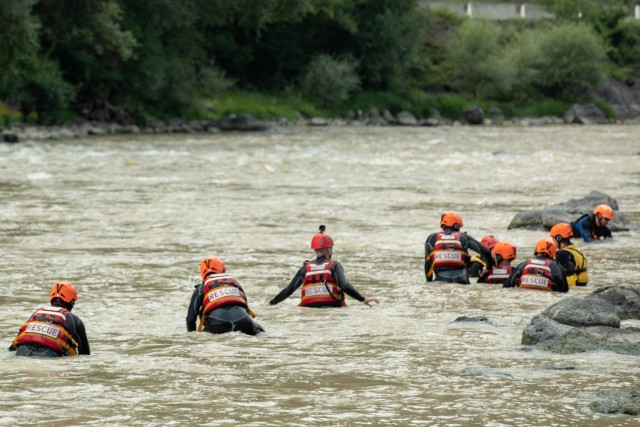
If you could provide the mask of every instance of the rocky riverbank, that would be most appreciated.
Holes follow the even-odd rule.
[[[578,124],[601,124],[640,125],[640,118],[621,121],[606,121],[600,111],[595,112],[590,106],[573,106],[563,118],[549,116],[545,117],[504,119],[501,111],[493,109],[489,118],[478,108],[468,110],[462,120],[452,120],[440,117],[436,112],[429,118],[418,118],[409,112],[401,112],[395,115],[386,110],[381,112],[375,108],[365,112],[360,111],[351,113],[345,118],[335,118],[315,117],[308,119],[290,120],[283,118],[268,120],[257,120],[249,114],[230,115],[219,120],[195,120],[191,121],[176,119],[165,121],[155,119],[150,121],[143,127],[131,124],[96,122],[86,122],[57,126],[43,126],[28,124],[17,124],[0,129],[0,142],[13,143],[24,141],[36,141],[80,138],[89,136],[134,134],[213,133],[229,131],[248,132],[274,131],[280,128],[295,126],[458,126],[470,125],[491,126],[540,126]]]

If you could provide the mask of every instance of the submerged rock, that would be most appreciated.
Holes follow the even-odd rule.
[[[595,412],[607,414],[614,414],[616,413],[630,415],[640,415],[640,386],[637,386],[618,390],[611,390],[599,393],[595,396],[596,400],[589,405],[590,409]]]
[[[629,230],[631,226],[624,213],[619,211],[617,200],[606,194],[596,191],[592,191],[584,197],[579,199],[571,199],[565,202],[553,205],[540,209],[520,212],[515,215],[508,227],[508,229],[520,228],[549,230],[554,225],[561,222],[565,222],[569,223],[577,219],[582,215],[586,213],[591,213],[596,206],[600,204],[606,204],[612,207],[614,211],[614,219],[607,225],[611,231],[624,231]]]
[[[540,349],[565,354],[598,350],[615,352],[621,354],[640,356],[640,329],[621,326],[621,319],[640,319],[640,289],[632,286],[610,286],[595,291],[585,298],[566,298],[554,304],[532,319],[530,323],[523,331],[521,344],[535,346]]]

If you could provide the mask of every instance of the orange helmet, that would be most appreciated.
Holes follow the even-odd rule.
[[[333,247],[334,243],[332,238],[324,233],[326,227],[323,225],[319,225],[319,233],[315,234],[312,239],[310,247],[315,250],[317,250],[329,247]]]
[[[50,292],[50,296],[49,300],[51,301],[56,298],[59,298],[66,303],[73,305],[77,299],[77,291],[72,283],[63,281],[59,281],[52,286]]]
[[[554,258],[557,248],[555,241],[549,237],[546,237],[541,239],[537,242],[535,250],[534,255],[542,253],[547,254],[550,258]]]
[[[567,223],[558,223],[551,228],[550,233],[551,237],[558,241],[571,238],[573,235],[573,231],[571,225]]]
[[[211,273],[219,274],[225,272],[225,266],[223,262],[217,257],[208,257],[203,260],[200,265],[200,270],[201,276],[204,280],[204,277]]]
[[[451,212],[446,212],[442,214],[440,222],[440,227],[450,227],[455,230],[459,230],[463,225],[463,221],[460,215],[456,212],[450,211]]]
[[[487,235],[482,238],[480,243],[484,246],[490,250],[494,248],[499,241],[500,240],[496,239],[493,235]]]
[[[594,215],[599,214],[603,217],[608,220],[612,220],[614,217],[614,213],[613,209],[609,206],[605,204],[601,204],[601,205],[596,206],[594,210]]]
[[[499,242],[495,244],[492,250],[492,255],[499,261],[504,260],[508,260],[510,261],[516,259],[517,250],[516,246],[508,242]]]

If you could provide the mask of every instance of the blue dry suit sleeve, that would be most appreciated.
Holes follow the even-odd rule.
[[[576,224],[576,228],[578,232],[585,242],[593,242],[594,240],[591,234],[590,230],[586,229],[585,228],[584,226],[588,219],[588,217],[584,217],[583,219],[579,220]]]

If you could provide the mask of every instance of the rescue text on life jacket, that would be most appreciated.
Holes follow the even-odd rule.
[[[523,288],[543,290],[552,291],[555,282],[551,273],[550,265],[554,261],[548,258],[544,259],[531,258],[526,261],[527,263],[518,282],[520,287]]]
[[[33,344],[48,348],[62,355],[77,355],[78,344],[68,329],[66,328],[65,323],[67,316],[71,315],[69,311],[61,307],[43,306],[34,312],[21,328],[18,337],[12,341],[13,346],[17,347],[24,344]]]
[[[338,306],[345,305],[344,293],[340,289],[331,274],[331,269],[334,264],[333,260],[326,260],[319,262],[309,260],[305,264],[305,275],[302,288],[300,306],[317,306],[321,305],[334,306]]]
[[[438,271],[438,269],[453,269],[466,268],[469,255],[464,249],[460,241],[461,233],[459,232],[454,232],[450,234],[442,233],[438,233],[436,239],[432,253],[431,251],[432,266],[433,270]]]
[[[228,306],[241,306],[248,309],[247,298],[242,288],[237,281],[227,274],[223,273],[221,274],[211,274],[205,278],[203,292],[204,296],[202,313],[205,315],[217,308]]]

